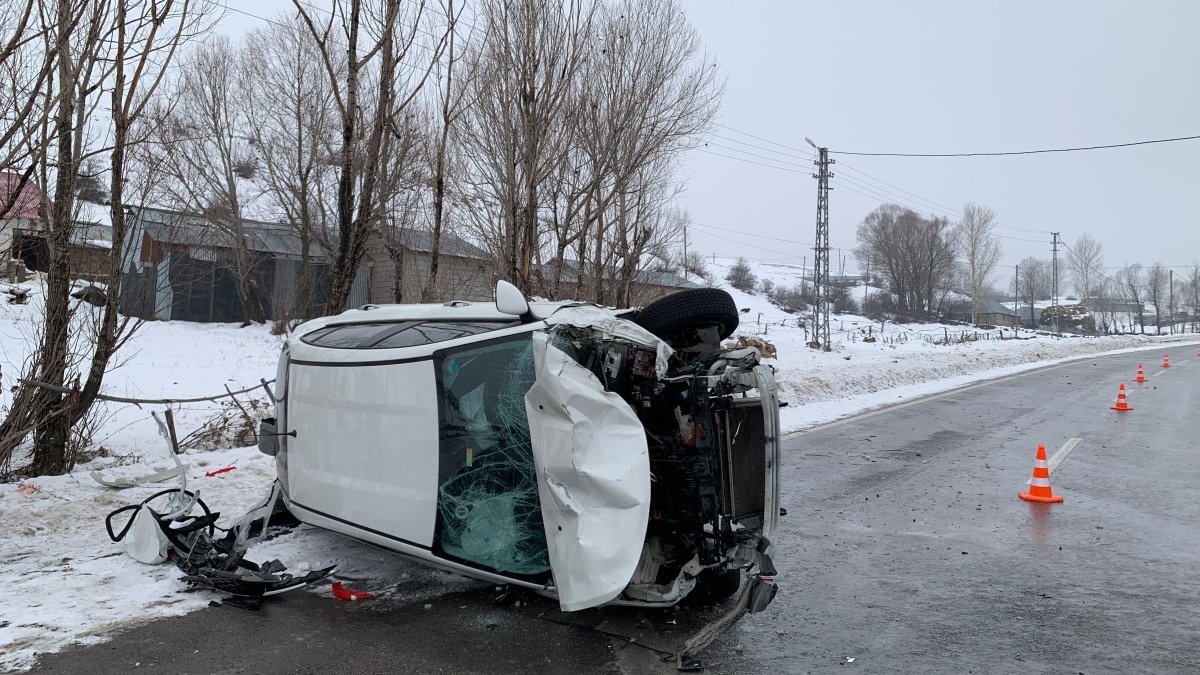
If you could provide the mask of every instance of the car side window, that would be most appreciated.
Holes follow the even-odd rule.
[[[507,573],[534,575],[550,570],[524,396],[535,381],[531,334],[525,333],[518,336],[445,352],[434,359],[438,375],[440,454],[438,505],[439,519],[439,544],[446,555]]]

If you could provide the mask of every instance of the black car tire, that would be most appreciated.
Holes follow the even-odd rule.
[[[633,321],[666,341],[674,348],[685,348],[695,345],[699,340],[695,329],[716,327],[721,340],[731,336],[739,324],[739,313],[731,296],[722,289],[705,288],[684,290],[662,298],[647,305],[633,317]]]

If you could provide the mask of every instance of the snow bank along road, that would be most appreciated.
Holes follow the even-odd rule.
[[[792,435],[785,442],[784,504],[789,512],[777,542],[782,591],[768,611],[745,619],[705,653],[710,672],[843,672],[849,665],[870,672],[1199,672],[1200,662],[1194,608],[1200,605],[1200,539],[1194,535],[1200,512],[1193,488],[1200,480],[1196,441],[1200,417],[1200,362],[1193,346],[1107,356],[1051,366],[914,401]],[[664,650],[676,650],[701,618],[690,612],[638,612],[613,608],[564,616],[542,599],[520,608],[494,602],[492,587],[477,587],[428,599],[399,598],[374,604],[337,603],[324,593],[296,593],[256,614],[223,606],[143,625],[106,643],[42,657],[40,669],[124,673],[136,663],[154,670],[180,672],[367,672],[442,668],[458,672],[674,672],[653,653],[604,636],[539,620],[538,613],[615,633]],[[1066,503],[1043,505],[1019,501],[1038,442],[1052,454],[1074,438],[1080,439],[1052,473],[1053,486]],[[1128,383],[1133,413],[1109,411],[1120,381]],[[1138,361],[1147,362],[1148,384],[1131,385]],[[1171,354],[1172,369],[1158,367],[1163,350]]]

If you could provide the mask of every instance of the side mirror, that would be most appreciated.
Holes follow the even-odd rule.
[[[525,318],[530,312],[529,304],[522,292],[514,285],[506,281],[500,280],[497,284],[495,294],[495,305],[499,312]]]

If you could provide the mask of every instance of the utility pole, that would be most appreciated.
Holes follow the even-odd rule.
[[[1170,334],[1174,335],[1174,328],[1173,311],[1174,307],[1173,298],[1173,268],[1169,272],[1169,314]]]
[[[834,160],[829,160],[827,147],[818,147],[810,138],[804,139],[819,152],[815,161],[818,171],[812,175],[818,182],[814,275],[817,296],[816,309],[814,313],[814,339],[808,346],[831,352],[830,338],[829,225],[829,210],[828,193],[830,189],[829,182],[832,175],[829,169]]]
[[[1058,307],[1059,306],[1058,297],[1058,242],[1059,232],[1052,232],[1053,279],[1053,293],[1052,304],[1054,313],[1055,325],[1055,330],[1061,337],[1061,331]]]
[[[1020,324],[1021,318],[1019,312],[1019,265],[1014,265],[1014,305],[1013,312],[1018,318],[1018,323],[1017,328],[1020,328]]]
[[[688,262],[687,229],[686,223],[683,227],[683,277],[686,282],[688,279]]]

